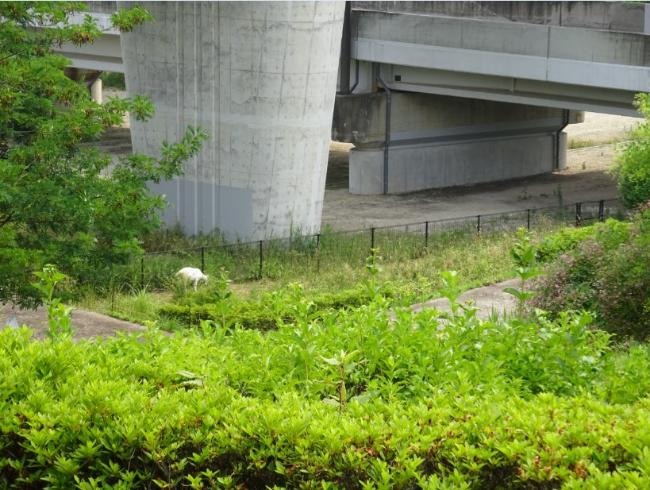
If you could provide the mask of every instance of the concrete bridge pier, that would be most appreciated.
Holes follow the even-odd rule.
[[[566,149],[566,134],[561,131],[568,123],[578,122],[582,113],[558,109],[437,95],[388,91],[338,97],[334,116],[333,139],[354,143],[356,147],[350,152],[349,187],[350,193],[363,194],[402,193],[434,188],[498,181],[550,172],[565,167]]]
[[[103,84],[101,78],[96,78],[92,84],[91,83],[90,88],[91,97],[96,103],[103,104]]]
[[[74,67],[69,67],[64,70],[66,75],[74,81],[81,81],[85,83],[89,90],[92,100],[100,104],[103,103],[103,87],[102,80],[99,78],[102,72],[98,70],[81,69]]]
[[[156,116],[145,124],[131,121],[134,151],[150,154],[158,152],[163,141],[177,141],[189,124],[207,129],[209,138],[199,155],[185,166],[185,174],[174,181],[150,185],[155,194],[164,194],[170,205],[163,218],[168,225],[180,224],[187,233],[194,234],[220,230],[230,239],[254,240],[287,235],[293,232],[316,232],[320,226],[332,117],[336,87],[344,2],[149,2],[145,5],[155,19],[122,36],[122,50],[128,93],[148,95],[156,105]]]

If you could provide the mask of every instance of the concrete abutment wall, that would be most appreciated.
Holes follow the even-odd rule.
[[[504,180],[549,172],[565,166],[566,141],[561,132],[565,125],[578,119],[580,114],[558,109],[425,94],[395,92],[391,93],[390,130],[387,162],[385,156],[387,98],[383,92],[337,97],[332,138],[356,144],[350,155],[349,192],[361,194],[401,193],[421,190]],[[384,188],[384,171],[389,179]]]
[[[128,93],[148,95],[157,107],[155,117],[147,123],[131,122],[134,151],[157,155],[163,141],[178,141],[188,125],[199,126],[208,131],[209,138],[198,156],[186,164],[184,175],[173,181],[151,185],[152,191],[165,195],[170,205],[163,218],[168,225],[180,224],[187,233],[194,234],[220,230],[230,239],[250,240],[289,235],[292,231],[309,232],[318,231],[320,224],[339,56],[344,2],[154,2],[145,5],[156,19],[121,37]]]

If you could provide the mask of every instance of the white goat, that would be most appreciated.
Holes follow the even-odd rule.
[[[176,276],[184,280],[192,283],[196,291],[198,283],[202,281],[207,283],[208,279],[208,275],[202,273],[201,269],[190,267],[184,267],[176,273]]]

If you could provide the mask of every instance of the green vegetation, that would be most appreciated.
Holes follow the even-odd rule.
[[[650,209],[642,205],[629,223],[611,220],[588,227],[560,229],[568,222],[579,226],[595,216],[589,209],[553,215],[523,213],[433,225],[374,230],[372,235],[324,233],[317,237],[293,237],[264,244],[224,246],[221,236],[198,237],[191,242],[174,232],[158,232],[156,212],[165,203],[147,193],[145,183],[179,175],[183,161],[198,151],[204,133],[190,129],[180,143],[163,147],[161,160],[135,154],[109,167],[110,159],[87,146],[127,111],[143,120],[151,115],[151,103],[141,98],[93,104],[83,86],[64,77],[65,60],[49,52],[54,42],[91,43],[100,31],[90,18],[79,26],[67,25],[67,16],[83,8],[76,3],[0,3],[0,299],[47,306],[49,328],[46,340],[34,341],[27,327],[0,329],[0,488],[425,488],[650,488],[650,401],[650,344],[644,343],[650,330]],[[75,342],[66,298],[149,326],[145,334]],[[645,123],[622,155],[617,174],[626,203],[635,207],[647,200],[648,127]],[[513,276],[513,264],[521,286],[507,290],[519,300],[516,313],[482,320],[474,307],[457,302],[463,290]],[[172,277],[180,267],[204,263],[211,282],[195,291]],[[126,32],[151,16],[138,6],[113,15],[113,25]],[[425,309],[416,314],[407,306],[440,294],[450,300],[451,313]],[[640,109],[650,115],[649,95],[639,96]],[[511,232],[525,223],[535,232]],[[143,248],[159,254],[142,256]]]
[[[585,148],[604,145],[609,145],[617,143],[622,143],[627,141],[627,139],[615,137],[607,140],[601,141],[594,140],[588,139],[570,139],[568,145],[568,149],[576,149]]]
[[[598,327],[620,335],[645,339],[650,332],[650,211],[643,209],[628,223],[621,223],[611,220],[578,232],[563,232],[546,240],[542,247],[547,257],[551,258],[559,252],[567,252],[556,256],[547,269],[546,274],[538,283],[534,305],[549,311],[557,313],[570,309],[577,310],[586,309],[596,313]]]
[[[636,99],[639,112],[645,117],[645,121],[637,126],[631,135],[631,139],[619,156],[615,173],[621,198],[628,207],[635,208],[650,200],[650,93],[638,94]]]
[[[157,292],[148,282],[144,290],[138,288],[139,270],[133,270],[134,286],[123,289],[107,290],[103,293],[90,290],[76,303],[80,306],[138,322],[157,321],[166,328],[175,328],[180,325],[195,324],[201,319],[227,318],[229,322],[240,321],[250,326],[262,317],[267,325],[275,324],[276,312],[284,300],[290,301],[295,282],[299,282],[306,295],[317,305],[327,308],[355,307],[368,303],[372,296],[372,289],[366,286],[369,275],[364,259],[368,252],[368,244],[356,237],[354,247],[345,244],[338,249],[324,249],[320,256],[289,252],[268,259],[269,275],[261,280],[243,280],[230,282],[226,288],[233,293],[224,301],[223,281],[225,272],[206,260],[211,281],[195,292],[177,283],[173,276],[173,271],[192,262],[176,263],[160,262],[160,274],[155,277],[145,261],[145,278],[160,277],[156,284],[165,289]],[[459,233],[444,241],[441,234],[426,250],[422,246],[422,236],[407,238],[420,244],[420,249],[412,255],[406,248],[403,255],[386,255],[380,250],[381,271],[377,275],[381,285],[380,292],[392,306],[407,305],[424,301],[439,295],[442,287],[439,272],[447,270],[458,270],[459,284],[463,290],[509,278],[512,274],[512,264],[509,250],[515,242],[515,236],[508,232],[481,236]]]
[[[51,46],[65,42],[78,44],[90,43],[100,35],[100,30],[90,16],[80,25],[68,24],[69,15],[84,10],[83,4],[50,2],[1,2],[0,7],[0,300],[34,305],[39,299],[39,292],[31,285],[32,273],[53,262],[76,281],[104,281],[109,277],[111,265],[122,263],[140,249],[138,238],[158,225],[158,212],[164,205],[164,199],[149,194],[145,183],[170,178],[182,173],[182,163],[197,152],[204,137],[203,132],[190,128],[179,143],[163,145],[161,159],[140,155],[129,155],[113,165],[110,157],[83,143],[95,141],[106,128],[120,122],[126,110],[137,119],[145,120],[153,114],[152,104],[145,98],[111,99],[101,106],[93,102],[83,84],[68,79],[64,74],[68,60],[51,52]],[[112,23],[124,32],[152,17],[142,7],[122,10],[112,16]]]
[[[647,393],[649,386],[650,350],[642,345],[623,352],[610,347],[607,334],[588,329],[588,314],[565,314],[555,321],[541,316],[528,320],[480,321],[471,308],[458,308],[455,315],[398,310],[392,320],[381,297],[360,308],[326,312],[315,320],[308,300],[297,290],[292,302],[293,320],[267,333],[209,322],[170,338],[153,331],[142,338],[120,337],[99,342],[30,341],[28,330],[0,331],[0,354],[2,414],[0,474],[14,488],[41,486],[90,488],[111,487],[249,487],[282,486],[286,487],[409,488],[555,487],[565,483],[569,488],[646,486]]]
[[[175,232],[160,232],[147,237],[143,245],[150,252],[143,257],[138,256],[127,265],[113,267],[113,282],[118,287],[135,289],[145,287],[150,290],[168,290],[174,286],[169,282],[176,270],[189,265],[203,269],[211,276],[225,268],[235,283],[248,282],[252,279],[261,280],[262,288],[298,281],[303,282],[308,289],[312,289],[312,282],[317,282],[319,290],[337,290],[341,287],[352,287],[363,278],[365,259],[372,245],[380,250],[390,278],[415,279],[413,267],[435,279],[438,271],[452,268],[461,271],[465,269],[473,270],[490,262],[488,255],[495,254],[496,268],[506,264],[507,251],[513,242],[513,232],[528,221],[527,211],[502,216],[483,217],[481,221],[481,234],[477,233],[477,218],[430,224],[426,235],[424,223],[385,229],[375,229],[373,242],[369,229],[364,232],[334,232],[326,229],[320,236],[296,237],[289,239],[268,240],[263,243],[260,265],[260,243],[224,245],[220,236],[201,236],[190,240]],[[574,209],[531,211],[530,224],[535,233],[541,234],[575,221]],[[258,290],[259,283],[249,286]],[[594,219],[593,212],[588,218]]]
[[[589,226],[574,228],[563,228],[545,237],[536,247],[538,259],[542,262],[548,262],[562,254],[575,250],[581,243],[589,239],[603,240],[603,241],[617,245],[626,240],[629,236],[629,222],[616,220],[610,218],[603,223],[599,223]]]
[[[101,79],[105,88],[115,88],[121,90],[126,90],[125,78],[123,73],[108,72],[104,72],[100,75],[100,79]]]
[[[233,295],[227,303],[229,321],[241,321],[248,325],[255,324],[260,317],[267,326],[275,323],[263,305],[269,302],[268,295],[290,290],[292,283],[300,283],[309,297],[316,303],[355,306],[367,303],[370,298],[359,285],[367,280],[368,272],[365,261],[371,245],[370,233],[335,233],[325,230],[317,243],[316,238],[295,238],[291,240],[268,242],[264,245],[262,277],[259,277],[259,244],[220,248],[221,240],[219,236],[203,236],[191,241],[177,232],[158,232],[146,239],[145,246],[161,252],[134,261],[127,265],[114,267],[112,280],[101,287],[74,288],[68,293],[79,306],[137,322],[157,321],[166,328],[175,329],[181,324],[195,324],[201,319],[223,318],[223,309],[218,298],[222,296],[220,278],[224,273],[231,281],[229,288]],[[528,221],[526,211],[503,217],[484,217],[481,222],[481,233],[477,234],[476,221],[449,222],[451,229],[436,229],[432,223],[425,243],[424,225],[411,225],[408,232],[403,228],[376,230],[374,242],[380,253],[382,293],[392,306],[408,305],[425,301],[441,295],[440,271],[453,270],[458,272],[459,287],[464,290],[507,279],[513,276],[511,250],[517,239],[512,230]],[[571,206],[563,213],[552,210],[531,213],[532,238],[537,242],[548,233],[576,220]],[[194,294],[178,284],[173,274],[183,266],[201,267],[200,249],[204,246],[205,271],[211,276],[209,283]],[[596,208],[592,206],[582,210],[586,220],[595,219]],[[185,250],[175,253],[163,252],[170,249]]]

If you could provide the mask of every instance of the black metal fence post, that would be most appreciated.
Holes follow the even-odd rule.
[[[604,221],[605,210],[604,209],[604,200],[600,200],[599,203],[598,216],[598,220],[602,222],[603,221]]]
[[[321,236],[319,232],[317,235],[316,233],[316,258],[317,272],[320,272],[320,240]]]
[[[429,234],[429,221],[426,221],[425,224],[425,248],[428,248]]]
[[[465,233],[470,233],[471,228],[475,226],[477,235],[481,236],[487,223],[487,231],[501,227],[509,229],[510,219],[514,212],[489,214],[486,223],[481,214],[461,218],[434,220],[409,224],[400,226],[409,237],[408,244],[413,239],[415,243],[420,243],[417,237],[420,227],[424,222],[424,248],[428,249],[432,240],[435,248],[441,239],[440,235],[431,235],[440,232],[445,234],[449,231],[458,231],[462,228]],[[574,226],[579,227],[585,224],[585,220],[595,220],[595,206],[598,202],[597,221],[604,221],[612,210],[606,207],[606,200],[580,202],[545,208],[526,208],[526,229],[531,230],[533,225],[540,225],[540,220],[547,216],[545,211],[552,210],[549,216],[555,222],[561,220],[562,226],[570,226],[568,219],[568,209],[574,205]],[[255,258],[253,249],[258,243],[259,260],[257,277],[261,279],[264,272],[264,253],[265,240],[226,245],[221,245],[215,248],[226,250],[230,256],[238,255],[237,251],[242,249],[230,247],[245,247],[247,252],[242,255],[240,262],[244,269],[247,278],[251,278],[252,264],[248,264],[248,259],[244,259],[244,255],[252,260]],[[135,286],[139,284],[141,289],[145,289],[145,255],[152,255],[150,268],[157,268],[160,253],[174,254],[178,252],[170,250],[165,252],[150,252],[141,254],[139,267],[134,263],[137,255],[130,258],[129,262],[130,284]],[[341,240],[342,233],[335,233],[327,242],[328,247],[335,247],[335,251],[340,255],[345,252],[340,249],[345,245],[347,249],[347,240]],[[362,230],[356,230],[353,235],[344,234],[354,238],[349,241],[351,250],[358,251],[356,247],[362,246],[367,228]],[[321,233],[299,236],[303,240],[316,238],[317,272],[321,270]],[[205,250],[210,245],[183,249],[187,253],[200,252],[201,269],[205,272],[206,264]],[[375,250],[377,238],[376,230],[392,230],[397,227],[373,227],[369,228],[370,234],[370,248]],[[397,240],[399,244],[401,239],[391,232],[379,245],[391,248],[392,240]],[[111,283],[111,308],[114,308],[116,289]],[[586,204],[587,216],[582,216],[582,204]],[[300,254],[304,253],[296,242],[296,250]],[[152,282],[149,286],[157,284],[153,274],[151,278]],[[313,247],[308,247],[309,254],[313,254]],[[519,210],[516,215],[520,217],[523,210]],[[504,218],[503,222],[497,221],[499,216]],[[610,201],[610,204],[616,206],[615,201]],[[533,213],[535,213],[535,222],[533,222]],[[111,272],[111,281],[115,280]],[[269,247],[269,254],[274,253]],[[210,260],[218,260],[216,256]],[[541,218],[536,215],[541,212]],[[249,258],[248,253],[254,254]],[[559,208],[561,214],[556,213]],[[292,239],[292,245],[296,241]],[[292,263],[295,257],[291,257]],[[517,218],[514,222],[519,223]]]

